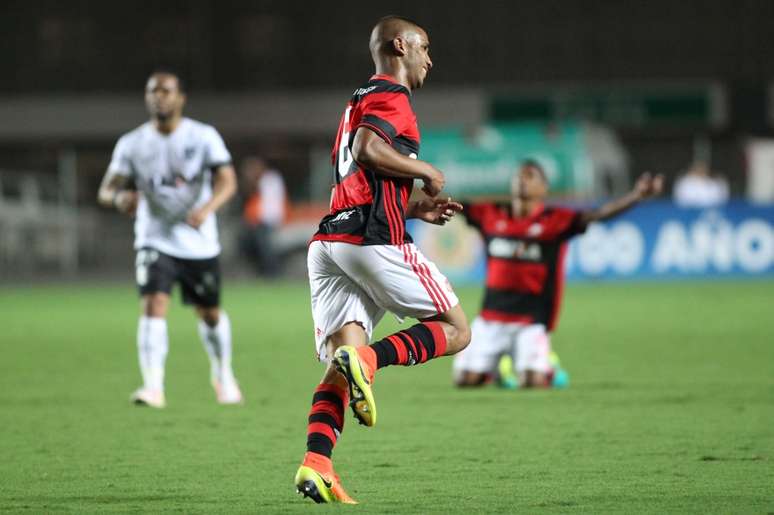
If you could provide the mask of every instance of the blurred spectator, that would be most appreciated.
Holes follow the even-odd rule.
[[[720,206],[726,203],[729,197],[729,190],[727,182],[724,177],[711,173],[707,163],[699,161],[693,164],[686,173],[676,180],[673,192],[673,198],[676,204],[682,207],[693,207],[704,208]]]
[[[283,224],[286,214],[286,193],[283,177],[277,170],[271,169],[263,159],[256,157],[248,157],[242,162],[241,176],[244,195],[242,249],[246,256],[250,259],[259,275],[270,277],[276,276],[279,271],[279,260],[273,245],[273,239],[276,229]]]

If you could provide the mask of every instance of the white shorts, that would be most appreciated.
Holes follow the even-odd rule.
[[[309,245],[307,261],[310,285],[312,310],[315,327],[316,348],[320,361],[327,361],[325,345],[329,336],[350,322],[359,322],[365,330],[370,341],[373,329],[387,310],[401,319],[405,317],[425,319],[447,311],[458,304],[458,299],[445,276],[413,244],[360,246],[341,242],[314,241]]]
[[[516,371],[520,373],[528,370],[543,373],[549,372],[551,368],[549,356],[551,350],[549,336],[543,324],[524,324],[509,322],[490,321],[477,317],[472,324],[472,336],[471,341],[467,348],[455,355],[454,364],[454,371],[455,375],[465,371],[477,373],[495,373],[500,357],[505,354],[510,354],[514,359]]]

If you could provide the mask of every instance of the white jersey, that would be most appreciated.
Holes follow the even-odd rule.
[[[195,259],[212,258],[220,253],[215,214],[210,215],[197,230],[184,221],[191,210],[205,204],[212,196],[212,169],[231,162],[231,157],[220,135],[213,127],[188,118],[183,118],[172,134],[161,134],[150,121],[122,136],[117,143],[107,173],[128,177],[134,181],[140,194],[135,224],[135,249],[149,247],[178,258]]]

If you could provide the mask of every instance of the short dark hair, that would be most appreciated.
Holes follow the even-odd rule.
[[[536,169],[545,183],[548,184],[548,179],[544,168],[542,164],[537,160],[533,158],[523,159],[520,163],[520,167],[532,167]]]
[[[161,67],[154,68],[152,72],[148,75],[148,79],[155,75],[169,75],[175,77],[178,85],[178,90],[182,93],[187,93],[187,84],[183,79],[180,73],[170,67],[163,66]]]

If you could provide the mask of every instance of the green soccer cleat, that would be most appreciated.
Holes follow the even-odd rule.
[[[327,503],[357,504],[357,502],[348,495],[341,485],[338,476],[335,474],[326,475],[306,465],[301,465],[298,470],[295,477],[295,481],[297,492],[306,498],[310,498],[318,504]]]
[[[549,360],[553,370],[551,381],[551,385],[553,388],[560,389],[568,388],[570,383],[570,377],[566,370],[561,367],[561,363],[558,355],[556,352],[552,351],[549,356]]]
[[[503,354],[498,363],[498,380],[497,385],[505,389],[513,390],[518,389],[519,385],[518,378],[514,372],[513,361],[512,357],[508,354]]]
[[[344,375],[348,382],[350,399],[349,404],[355,416],[360,424],[370,427],[375,425],[377,413],[371,386],[371,381],[372,373],[362,361],[356,348],[352,346],[342,346],[336,350],[333,361],[338,371]]]

